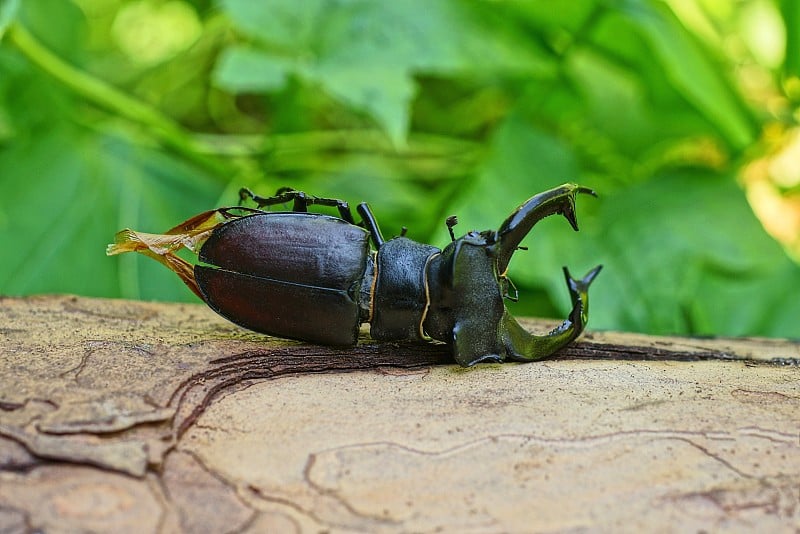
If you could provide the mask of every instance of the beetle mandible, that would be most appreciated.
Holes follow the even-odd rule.
[[[545,358],[575,339],[584,329],[588,315],[588,288],[602,267],[596,267],[580,280],[572,277],[565,266],[564,273],[573,306],[567,320],[546,335],[531,335],[511,316],[503,303],[513,285],[505,274],[512,256],[536,222],[549,215],[562,214],[577,232],[575,197],[581,193],[596,196],[593,190],[569,183],[533,196],[512,212],[497,230],[471,231],[456,240],[453,229],[458,220],[451,216],[446,221],[452,240],[444,249],[416,242],[402,235],[385,241],[370,207],[362,202],[356,209],[362,220],[357,224],[346,201],[316,197],[284,187],[271,197],[261,197],[244,188],[240,192],[241,200],[253,200],[259,209],[239,207],[221,208],[199,214],[163,234],[146,234],[127,229],[118,233],[106,253],[112,255],[135,250],[158,260],[177,273],[186,284],[215,311],[236,324],[261,333],[334,346],[355,346],[361,323],[369,323],[371,338],[382,341],[435,340],[449,344],[456,362],[466,367],[484,361],[531,361]],[[337,207],[340,217],[307,212],[311,204]],[[182,247],[197,253],[199,262],[194,266],[175,254]],[[260,208],[293,202],[293,211],[265,211]]]

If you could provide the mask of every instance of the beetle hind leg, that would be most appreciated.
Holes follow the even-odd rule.
[[[283,187],[278,189],[275,195],[270,197],[263,197],[256,194],[247,188],[241,188],[239,193],[240,199],[240,203],[248,199],[253,201],[259,208],[293,202],[293,206],[292,211],[299,212],[307,212],[310,205],[319,205],[332,207],[336,207],[342,219],[351,224],[355,224],[353,216],[348,203],[344,200],[312,196],[304,192],[287,187]]]
[[[367,203],[362,203],[357,206],[357,211],[361,218],[362,222],[356,224],[350,207],[346,201],[338,199],[312,196],[304,192],[287,187],[282,187],[277,190],[275,195],[268,197],[261,197],[248,188],[241,188],[239,192],[240,204],[247,200],[251,200],[260,208],[293,202],[293,212],[307,212],[310,205],[319,205],[337,208],[341,218],[347,222],[364,228],[369,231],[371,238],[376,249],[381,247],[385,241],[383,237],[375,217]]]

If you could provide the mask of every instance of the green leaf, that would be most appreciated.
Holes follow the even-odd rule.
[[[786,78],[791,78],[800,79],[800,4],[795,0],[780,0],[779,3],[786,35],[785,38],[785,53],[783,69],[783,73]]]
[[[318,24],[324,23],[324,19],[328,16],[328,10],[335,11],[337,7],[324,0],[267,0],[255,2],[251,0],[222,0],[221,5],[223,9],[242,32],[266,45],[287,51],[294,51],[298,54],[303,54],[311,50]]]
[[[317,80],[333,96],[356,109],[362,110],[371,115],[387,134],[395,146],[403,146],[405,143],[409,119],[408,106],[416,90],[416,85],[411,77],[403,71],[377,65],[360,66],[356,65],[325,65],[313,71],[312,77]]]
[[[751,143],[756,135],[754,125],[741,98],[732,88],[731,82],[721,72],[719,68],[680,23],[667,6],[635,0],[623,0],[619,11],[634,21],[672,85],[719,129],[731,144],[738,149],[743,149]]]
[[[5,32],[15,19],[20,5],[20,0],[0,0],[0,38],[1,40]]]
[[[234,92],[274,91],[284,87],[287,80],[287,74],[292,71],[293,65],[279,57],[269,55],[254,49],[239,46],[226,49],[222,54],[216,66],[214,77],[218,86]]]
[[[750,209],[743,193],[731,178],[699,173],[677,173],[648,181],[624,191],[617,192],[603,203],[595,236],[598,254],[603,247],[608,258],[609,285],[597,291],[600,317],[596,326],[607,327],[612,324],[640,331],[671,333],[751,335],[764,331],[764,327],[777,318],[785,289],[800,284],[800,268],[792,264],[781,248],[766,234]],[[795,326],[795,331],[772,331],[773,335],[798,335]]]
[[[20,8],[18,12],[18,19],[25,29],[36,36],[47,47],[72,63],[79,64],[83,63],[85,49],[81,46],[85,41],[88,30],[88,22],[84,13],[75,2],[59,0],[26,0],[20,3]]]
[[[300,78],[316,84],[340,102],[373,118],[387,133],[396,146],[404,144],[408,128],[411,102],[416,93],[415,74],[422,73],[447,75],[477,72],[482,76],[506,70],[516,73],[543,75],[554,71],[553,66],[535,42],[510,29],[503,20],[492,13],[454,0],[409,0],[402,2],[377,2],[362,0],[343,2],[308,2],[223,0],[223,7],[240,30],[258,41],[264,53],[276,59],[276,65],[270,65],[261,57],[224,56],[216,75],[219,85],[233,90],[250,89],[274,90],[278,85],[269,86],[253,69],[266,68],[265,77],[272,81],[276,70],[285,67]]]
[[[0,189],[0,240],[9,252],[0,263],[0,292],[7,294],[66,292],[89,295],[168,300],[192,300],[191,294],[176,277],[161,266],[145,258],[109,258],[104,255],[105,245],[113,241],[115,232],[125,227],[156,233],[214,205],[220,187],[195,169],[159,152],[138,147],[122,137],[98,134],[63,124],[54,124],[34,137],[17,139],[0,151],[0,167],[3,171]]]
[[[471,225],[481,222],[498,226],[516,206],[534,194],[565,182],[578,180],[577,160],[569,147],[553,136],[537,127],[527,119],[517,114],[511,114],[497,129],[490,142],[490,150],[486,163],[473,185],[453,208],[460,208],[457,212],[465,214],[463,221],[472,221]],[[474,202],[476,198],[497,199],[490,202]]]
[[[538,223],[524,243],[530,250],[516,252],[510,266],[510,276],[519,288],[522,300],[531,297],[531,288],[543,288],[564,314],[570,306],[560,267],[567,265],[576,276],[599,264],[606,266],[591,291],[591,327],[667,334],[772,335],[799,337],[800,327],[784,315],[799,308],[796,298],[788,298],[786,289],[800,287],[800,269],[765,232],[747,204],[744,194],[730,177],[706,172],[677,172],[622,186],[610,186],[607,179],[581,177],[571,148],[518,116],[512,116],[500,127],[492,142],[486,168],[447,210],[459,216],[458,234],[473,230],[496,229],[518,204],[534,194],[570,180],[596,189],[599,199],[582,196],[576,200],[580,232],[575,234],[563,218],[555,215]],[[447,240],[444,229],[434,239],[437,244]]]

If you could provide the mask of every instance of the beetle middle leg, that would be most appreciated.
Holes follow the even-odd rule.
[[[385,242],[376,219],[369,206],[366,202],[362,202],[357,206],[357,210],[363,221],[358,225],[365,227],[369,232],[372,238],[373,243],[376,249],[380,249]]]
[[[307,212],[309,205],[319,205],[333,207],[337,208],[341,218],[349,223],[355,224],[348,202],[338,199],[311,196],[302,191],[295,190],[288,187],[283,187],[278,190],[274,196],[268,197],[263,197],[256,194],[247,188],[241,188],[239,194],[240,198],[240,202],[249,199],[256,203],[259,208],[280,204],[285,204],[289,202],[293,202],[293,207],[292,211],[299,212]]]

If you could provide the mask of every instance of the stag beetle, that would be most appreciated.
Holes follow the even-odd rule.
[[[575,197],[580,193],[596,196],[592,190],[573,184],[565,184],[532,197],[512,212],[496,231],[472,231],[457,240],[452,230],[458,220],[451,216],[446,222],[452,241],[443,250],[400,236],[385,241],[369,206],[362,202],[356,209],[362,220],[357,225],[346,201],[322,198],[285,188],[272,197],[261,197],[244,188],[240,193],[241,200],[253,200],[259,208],[232,207],[203,212],[161,235],[122,230],[107,250],[108,255],[131,251],[144,253],[169,267],[218,314],[246,328],[270,335],[335,346],[355,346],[361,323],[370,323],[370,336],[377,340],[436,340],[450,344],[455,360],[464,367],[484,361],[531,361],[547,357],[576,338],[583,330],[588,316],[588,288],[602,267],[593,268],[583,279],[575,279],[563,268],[573,307],[566,321],[546,335],[531,335],[510,315],[503,301],[514,287],[506,275],[510,259],[537,221],[552,214],[562,214],[576,231]],[[309,204],[336,207],[341,217],[308,212]],[[193,266],[175,254],[183,246],[197,253],[199,262]],[[272,212],[260,208],[293,202],[292,212]]]

